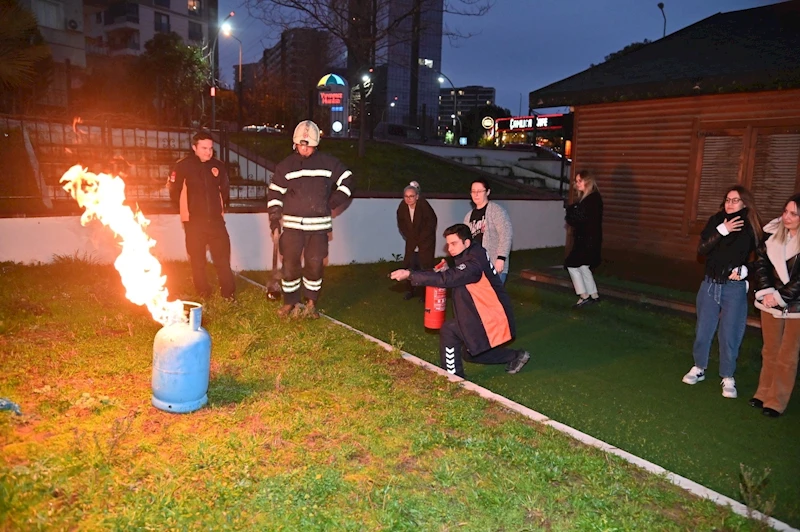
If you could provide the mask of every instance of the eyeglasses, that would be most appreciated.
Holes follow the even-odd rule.
[[[417,197],[416,195],[404,195],[405,198],[409,199],[413,199]]]
[[[740,203],[743,201],[739,198],[726,198],[725,201],[726,204],[731,204],[735,205]]]
[[[484,192],[486,192],[487,189],[483,189],[479,190],[471,190],[470,193],[473,194],[480,194]]]

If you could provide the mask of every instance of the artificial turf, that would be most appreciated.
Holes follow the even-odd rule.
[[[570,309],[576,296],[565,291],[535,286],[512,275],[508,287],[514,303],[518,334],[514,346],[529,350],[533,358],[519,375],[507,375],[502,366],[465,365],[468,379],[489,389],[735,499],[745,502],[740,486],[742,469],[759,474],[769,471],[762,497],[775,499],[774,517],[800,527],[800,460],[798,456],[799,431],[797,397],[780,419],[767,418],[747,404],[758,383],[761,341],[759,331],[748,330],[740,354],[736,375],[739,399],[724,399],[717,377],[718,357],[715,341],[706,381],[690,387],[680,379],[692,365],[691,351],[695,324],[693,316],[609,300],[578,311]],[[431,362],[438,362],[438,335],[423,328],[423,304],[416,300],[403,301],[403,289],[387,279],[387,273],[400,265],[388,262],[327,268],[321,308],[328,314],[381,339],[392,340],[403,349]],[[518,266],[547,262],[524,253],[516,256]],[[540,252],[549,258],[553,251]]]

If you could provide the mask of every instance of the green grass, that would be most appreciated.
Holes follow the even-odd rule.
[[[717,346],[713,346],[708,380],[690,388],[680,380],[692,364],[691,350],[694,337],[694,316],[609,301],[580,313],[570,310],[576,296],[565,290],[544,289],[512,277],[509,287],[516,313],[518,336],[514,346],[529,350],[533,357],[521,374],[509,378],[499,366],[466,365],[468,379],[576,428],[740,501],[740,465],[759,473],[770,470],[766,495],[776,499],[775,517],[800,526],[800,462],[797,458],[797,442],[800,438],[796,399],[780,420],[766,418],[746,403],[758,385],[761,339],[758,331],[749,330],[742,347],[736,375],[740,398],[736,400],[724,399],[715,376],[718,365]],[[402,290],[386,279],[386,273],[399,266],[388,262],[370,265],[327,268],[323,309],[335,317],[381,339],[398,338],[405,350],[438,364],[438,337],[422,328],[423,309],[419,301],[402,301]],[[512,254],[512,267],[549,263],[558,250]]]
[[[243,283],[237,305],[213,298],[205,308],[206,325],[214,341],[208,407],[190,415],[173,415],[149,406],[152,339],[159,328],[145,312],[124,300],[117,273],[110,268],[64,258],[54,265],[26,266],[0,263],[0,362],[0,395],[21,404],[23,417],[0,411],[0,530],[216,529],[257,530],[759,530],[760,525],[691,495],[659,478],[482,399],[325,320],[287,324],[279,321],[260,291]],[[383,265],[330,268],[325,305],[332,313],[378,333],[398,330],[407,348],[425,356],[436,337],[420,334],[421,310],[387,289]],[[567,391],[538,405],[561,420],[578,424],[583,417],[602,429],[618,422],[598,418],[594,405],[579,407],[595,389],[580,389],[569,374],[585,369],[574,352],[575,360],[545,357],[538,348],[533,363],[520,375],[511,378],[495,368],[469,372],[501,393],[539,393],[538,387]],[[571,323],[560,310],[561,294],[538,295],[529,288],[514,289],[519,310],[550,309],[566,323],[588,328],[589,317]],[[171,293],[191,299],[186,264],[167,264]],[[547,337],[548,317],[538,317],[522,344]],[[638,312],[617,310],[632,320]],[[689,390],[700,396],[710,387]]]
[[[320,149],[340,159],[353,173],[356,179],[356,190],[363,193],[384,192],[400,194],[405,186],[412,180],[420,181],[425,194],[450,193],[469,195],[470,180],[480,174],[431,156],[421,151],[395,144],[373,141],[367,141],[366,155],[363,159],[358,157],[358,139],[323,139]],[[274,163],[278,163],[292,153],[291,137],[287,135],[265,135],[241,133],[233,136],[232,140],[251,149]],[[495,180],[492,186],[493,195],[506,194],[517,195],[525,193]]]

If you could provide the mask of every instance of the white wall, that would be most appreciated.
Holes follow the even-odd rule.
[[[95,221],[82,228],[78,216],[69,217],[15,218],[0,219],[0,260],[25,263],[50,262],[55,255],[87,255],[102,263],[111,263],[120,251],[111,232]],[[392,260],[392,254],[404,253],[404,243],[396,228],[397,199],[355,199],[348,209],[334,220],[329,259],[330,264],[338,264],[375,262],[381,259]],[[526,249],[559,246],[565,243],[564,213],[561,201],[508,200],[498,202],[508,210],[514,227],[513,249]],[[270,239],[267,213],[229,213],[226,218],[232,246],[232,267],[236,270],[262,270],[271,268],[272,244]],[[156,242],[154,254],[162,260],[186,260],[183,229],[177,215],[151,215],[148,233]],[[467,200],[429,200],[439,219],[438,228],[439,235],[448,226],[462,221],[470,206]],[[444,240],[440,235],[436,246],[444,256]]]

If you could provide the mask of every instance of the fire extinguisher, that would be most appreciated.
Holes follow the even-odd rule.
[[[447,298],[446,289],[432,286],[426,286],[425,303],[424,326],[429,329],[440,329],[445,321]],[[447,262],[443,259],[433,270],[439,272],[447,270]]]

